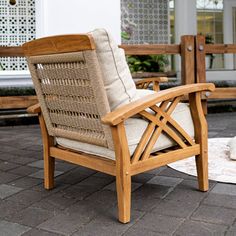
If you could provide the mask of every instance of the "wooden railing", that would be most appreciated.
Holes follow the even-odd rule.
[[[167,44],[163,45],[159,44],[145,45],[121,45],[119,46],[125,50],[126,55],[156,55],[160,54],[173,55],[180,55],[181,59],[181,74],[182,84],[186,84],[199,83],[206,82],[206,77],[205,58],[207,53],[221,54],[228,53],[236,53],[236,44],[228,44],[224,45],[215,44],[213,45],[205,44],[205,37],[200,35],[196,36],[188,35],[181,37],[181,44],[169,45]],[[36,96],[11,96],[9,97],[0,97],[0,109],[17,108],[25,108],[37,102]],[[211,94],[203,94],[203,101],[206,110],[206,99],[209,98],[215,99],[222,98],[236,98],[236,88],[218,88]],[[21,46],[18,47],[0,47],[0,57],[20,57],[24,56]]]
[[[205,44],[205,37],[201,35],[197,35],[195,38],[195,54],[196,68],[195,83],[203,83],[207,82],[206,77],[206,64],[205,62],[206,58],[206,54],[221,54],[236,53],[236,44]],[[219,87],[221,88],[216,88],[215,91],[210,94],[205,94],[205,102],[203,96],[203,101],[205,109],[206,109],[207,105],[206,103],[206,99],[210,98],[211,99],[232,99],[236,98],[236,87]],[[235,83],[236,81],[236,76],[235,78]]]
[[[181,43],[179,44],[170,44],[172,45],[164,44],[140,45],[121,45],[120,47],[124,49],[126,55],[158,55],[162,54],[169,55],[180,55],[181,59],[181,74],[182,84],[196,83],[195,82],[195,54],[194,49],[195,43],[194,36],[182,36],[181,39]]]

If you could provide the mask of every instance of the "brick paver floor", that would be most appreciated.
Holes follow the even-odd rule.
[[[116,218],[117,208],[114,178],[110,176],[71,164],[60,161],[56,161],[56,188],[50,191],[44,190],[42,184],[43,169],[42,154],[42,146],[39,125],[34,125],[26,126],[0,127],[0,236],[29,235],[35,236],[78,235],[146,235],[196,235],[200,236],[207,235],[236,235],[236,185],[219,183],[210,180],[210,190],[206,193],[198,192],[196,178],[165,167],[133,177],[132,210],[132,221],[128,224],[120,224]],[[209,137],[231,137],[236,136],[236,113],[208,114]]]

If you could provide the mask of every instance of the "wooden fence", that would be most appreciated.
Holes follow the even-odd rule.
[[[199,83],[206,82],[205,59],[206,53],[236,53],[236,45],[206,45],[204,36],[199,35],[197,36],[188,35],[181,37],[181,44],[172,45],[174,44],[168,45],[153,44],[151,45],[121,45],[120,47],[125,50],[126,55],[156,55],[160,54],[173,55],[180,55],[181,59],[181,76],[182,84],[186,84]],[[19,108],[25,108],[37,102],[36,96],[10,96],[8,97],[0,97],[0,109]],[[206,98],[236,98],[236,88],[217,88],[216,91],[211,94],[203,94],[203,103],[205,103],[205,109],[206,107]],[[21,47],[0,47],[0,57],[20,57],[24,56],[23,52]]]

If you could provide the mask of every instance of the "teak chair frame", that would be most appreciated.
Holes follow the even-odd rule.
[[[28,112],[38,114],[42,134],[44,162],[44,185],[46,189],[52,189],[54,186],[54,177],[55,159],[59,159],[73,163],[99,171],[116,177],[116,183],[118,203],[119,221],[125,223],[130,222],[131,196],[131,177],[134,175],[192,156],[196,156],[196,160],[199,188],[202,191],[208,191],[208,175],[207,140],[208,136],[207,127],[207,123],[202,109],[201,100],[201,91],[214,91],[214,84],[192,84],[165,90],[128,104],[108,113],[101,118],[101,122],[109,126],[111,130],[113,140],[116,159],[112,160],[93,155],[70,150],[55,144],[54,137],[50,135],[39,103],[29,108]],[[57,36],[40,39],[24,44],[23,48],[27,58],[42,55],[57,54],[81,51],[95,51],[95,44],[91,35],[70,35],[66,36]],[[129,151],[124,122],[129,118],[138,115],[149,121],[149,124],[142,137],[132,157]],[[171,118],[171,114],[184,95],[189,95],[189,103],[195,129],[195,138],[193,139]],[[152,153],[152,148],[162,132],[163,131],[177,143],[176,147]],[[151,109],[153,113],[147,112],[147,108]]]

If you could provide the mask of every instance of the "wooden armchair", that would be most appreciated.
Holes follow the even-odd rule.
[[[125,223],[130,222],[131,194],[131,176],[195,155],[198,174],[199,190],[208,191],[207,142],[207,124],[201,106],[201,91],[214,91],[214,84],[199,84],[182,86],[155,93],[127,103],[112,110],[109,105],[108,96],[104,86],[102,66],[98,56],[99,50],[96,51],[98,44],[90,34],[86,35],[74,35],[47,37],[24,44],[23,47],[38,97],[39,103],[31,107],[27,110],[32,113],[38,113],[42,134],[44,153],[44,185],[46,189],[54,188],[54,163],[56,158],[80,165],[115,176],[116,180],[119,217],[119,221]],[[190,110],[187,116],[188,122],[194,125],[194,134],[190,134],[182,127],[186,122],[185,115],[177,121],[173,118],[182,96],[189,94],[190,104]],[[140,136],[136,143],[130,143],[131,136],[134,130],[135,137]],[[130,121],[138,123],[135,129],[131,128]]]

